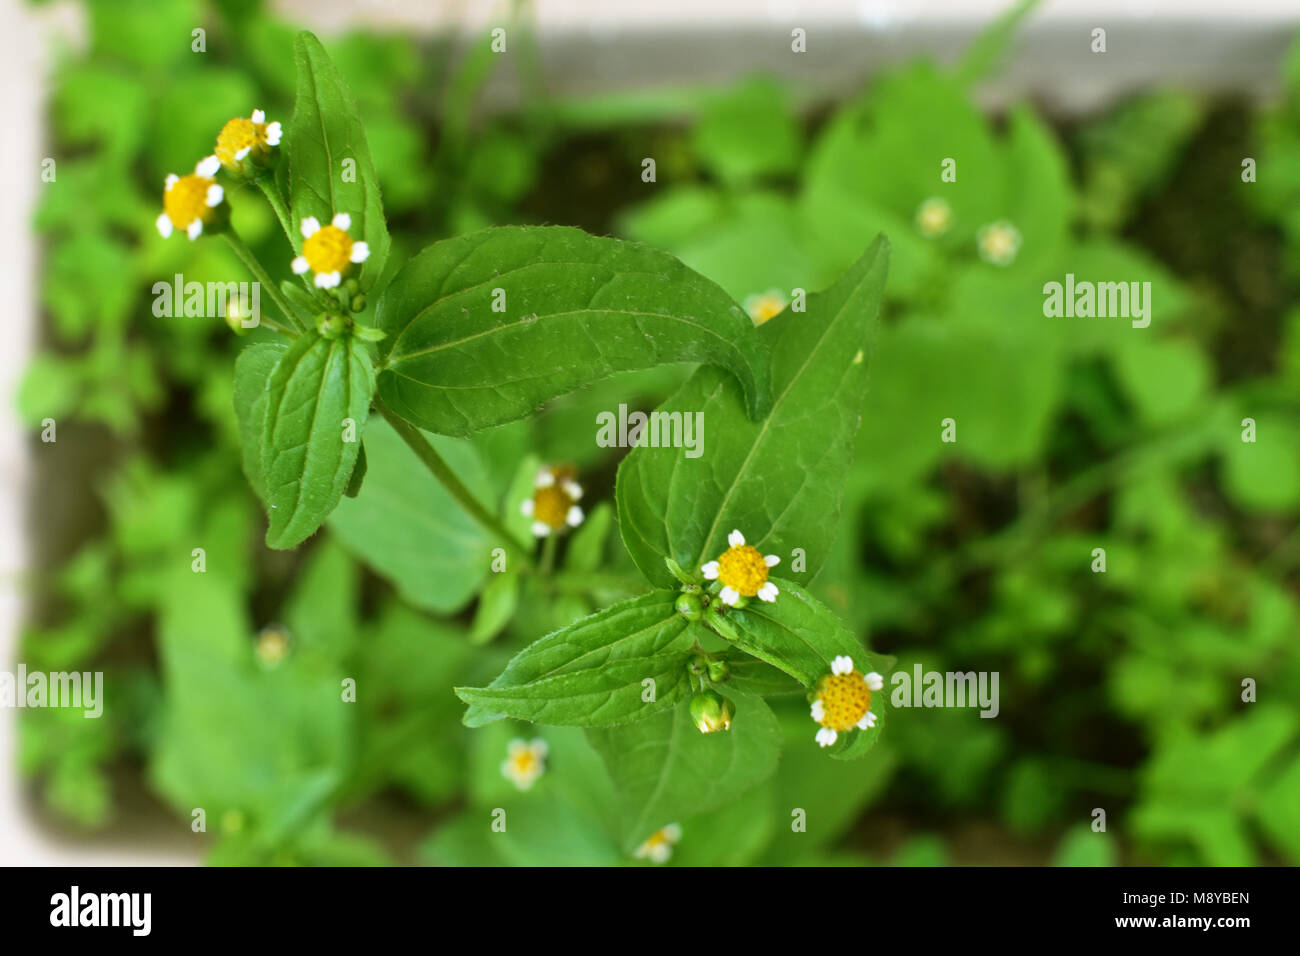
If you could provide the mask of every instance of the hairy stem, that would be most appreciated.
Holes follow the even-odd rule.
[[[452,495],[475,521],[488,531],[520,561],[527,570],[531,571],[534,567],[532,556],[496,516],[487,510],[456,475],[423,433],[396,413],[377,397],[374,404],[376,409],[393,427],[431,473]]]
[[[292,229],[292,219],[284,199],[281,195],[278,187],[271,174],[258,177],[255,181],[274,211],[291,246],[294,245]]]

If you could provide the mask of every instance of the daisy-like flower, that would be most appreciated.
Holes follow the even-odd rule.
[[[202,234],[205,224],[211,223],[217,215],[217,208],[224,200],[224,189],[214,181],[221,164],[216,156],[209,156],[199,161],[193,174],[181,177],[171,174],[166,177],[163,199],[164,212],[156,220],[157,229],[164,238],[170,237],[174,229],[183,230],[192,241]]]
[[[737,606],[742,598],[757,597],[764,602],[775,602],[779,592],[775,584],[768,580],[769,569],[776,566],[780,559],[774,555],[763,556],[756,548],[747,544],[743,535],[739,530],[733,530],[728,537],[729,549],[716,560],[708,562],[701,567],[702,575],[709,580],[720,580],[723,586],[719,594],[720,599],[727,605]]]
[[[244,172],[247,161],[264,162],[270,154],[271,148],[279,146],[282,134],[281,122],[267,123],[264,111],[256,108],[250,118],[236,117],[228,121],[219,133],[214,151],[222,166],[234,172]]]
[[[762,325],[783,311],[789,303],[783,293],[777,289],[770,289],[763,293],[749,295],[742,304],[756,326]]]
[[[314,273],[314,283],[316,287],[325,289],[337,287],[341,283],[342,273],[353,263],[363,263],[369,255],[368,243],[353,240],[348,233],[352,221],[348,213],[336,213],[328,226],[322,227],[316,217],[307,217],[301,220],[300,228],[304,240],[302,254],[293,259],[291,267],[294,274],[303,274],[310,270]]]
[[[584,519],[584,512],[577,503],[583,495],[583,490],[576,480],[576,470],[569,466],[560,466],[555,468],[545,467],[540,469],[535,479],[535,494],[521,503],[521,513],[533,519],[532,532],[536,537],[546,537],[567,527],[577,527]]]
[[[870,710],[872,692],[882,690],[884,677],[875,671],[864,675],[856,670],[850,657],[842,655],[832,661],[831,674],[823,677],[817,686],[815,698],[811,706],[811,717],[821,726],[816,735],[816,741],[822,747],[830,746],[836,742],[839,733],[855,728],[866,730],[876,724],[876,717]]]
[[[283,628],[276,626],[271,626],[266,628],[259,633],[255,647],[255,654],[259,663],[263,666],[268,668],[275,667],[287,657],[290,647],[289,635]]]
[[[939,197],[931,197],[923,202],[918,208],[915,219],[919,231],[927,238],[938,238],[947,232],[951,225],[953,216],[951,207],[947,201]]]
[[[999,266],[1007,266],[1013,262],[1021,245],[1021,235],[1013,224],[1003,219],[979,228],[977,235],[977,244],[980,256],[986,261]]]
[[[665,863],[672,857],[673,845],[680,841],[682,834],[682,829],[679,824],[671,823],[658,830],[639,846],[635,853],[636,857],[640,859],[648,859],[657,864]]]
[[[507,756],[501,766],[501,773],[521,791],[528,791],[545,772],[545,759],[548,753],[546,741],[538,737],[530,741],[515,738],[508,743]]]

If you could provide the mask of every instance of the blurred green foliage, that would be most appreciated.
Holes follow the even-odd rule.
[[[736,296],[824,288],[883,230],[894,245],[886,302],[838,544],[812,590],[903,669],[1000,671],[1001,715],[984,721],[972,710],[897,710],[870,760],[842,764],[817,753],[801,701],[773,708],[787,746],[774,776],[722,788],[717,807],[682,819],[675,864],[1045,862],[1067,865],[1300,862],[1300,603],[1300,218],[1300,51],[1288,63],[1286,100],[1249,121],[1259,182],[1219,167],[1213,205],[1187,188],[1218,108],[1177,92],[1148,92],[1064,133],[1025,105],[993,121],[976,108],[971,91],[1006,39],[1000,28],[950,73],[922,63],[877,76],[859,97],[807,115],[779,82],[755,76],[722,91],[550,102],[520,56],[518,111],[480,116],[477,94],[497,63],[481,37],[470,46],[356,32],[328,43],[364,118],[400,260],[424,242],[489,223],[568,219],[664,247]],[[58,443],[36,443],[37,466],[73,516],[42,539],[23,659],[30,670],[103,669],[110,703],[101,721],[53,708],[23,714],[21,762],[57,815],[83,828],[112,827],[121,773],[139,772],[169,810],[158,824],[185,833],[202,807],[211,863],[621,864],[635,843],[599,757],[580,731],[547,727],[547,773],[523,793],[500,772],[509,739],[539,732],[503,722],[467,731],[451,686],[485,683],[516,648],[634,590],[632,563],[619,543],[610,506],[616,454],[593,444],[595,414],[625,402],[648,409],[684,379],[680,368],[625,374],[549,404],[541,418],[438,444],[460,477],[512,522],[539,461],[573,461],[582,471],[591,516],[562,552],[553,592],[507,574],[486,579],[483,536],[381,421],[367,431],[369,497],[346,500],[300,556],[264,550],[261,513],[242,477],[230,375],[237,344],[224,323],[153,315],[153,282],[242,279],[241,264],[219,243],[160,240],[153,230],[164,175],[185,171],[225,120],[257,106],[286,121],[293,91],[292,31],[253,0],[86,0],[91,47],[61,65],[49,109],[57,170],[39,208],[47,337],[17,397],[25,421],[58,420]],[[1082,279],[1151,281],[1152,323],[1044,317],[1042,285],[1070,272]],[[1245,236],[1273,251],[1287,273],[1191,271],[1168,244],[1231,246]],[[250,189],[229,196],[240,232],[273,262],[275,220]],[[1007,220],[1022,238],[1013,262],[997,266],[977,254],[981,228]],[[933,198],[948,204],[948,228],[931,238],[917,217]],[[644,155],[661,157],[657,183],[639,180]],[[271,654],[267,628],[289,634],[287,656]],[[1180,224],[1173,239],[1152,239],[1150,222]],[[355,705],[338,706],[345,679],[359,687]],[[193,28],[207,30],[207,52],[190,51]],[[1091,831],[1094,807],[1107,811],[1107,833]],[[1256,681],[1259,703],[1242,703],[1244,679]],[[489,826],[498,807],[512,822],[504,834]],[[378,823],[395,811],[407,824],[399,833]],[[207,573],[190,571],[196,547],[205,549]],[[956,420],[957,441],[939,440],[945,418]],[[956,159],[956,181],[940,181],[944,159]]]

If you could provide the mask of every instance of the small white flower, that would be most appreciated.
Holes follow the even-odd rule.
[[[510,741],[507,748],[507,756],[501,766],[501,773],[521,791],[529,790],[545,771],[545,759],[548,753],[547,743],[541,738],[536,738],[531,741],[516,739]]]
[[[670,823],[654,833],[638,847],[635,853],[636,858],[648,859],[657,864],[665,863],[672,857],[673,845],[680,841],[682,834],[681,826],[675,823]]]
[[[576,480],[573,468],[567,465],[554,468],[542,467],[534,477],[534,494],[521,505],[524,514],[535,519],[532,528],[535,536],[544,537],[567,527],[571,528],[579,526],[585,518],[584,510],[576,503],[582,497],[582,488]]]
[[[290,266],[296,274],[303,274],[310,270],[314,275],[314,286],[324,289],[334,288],[340,285],[343,272],[352,264],[363,262],[369,257],[368,245],[362,241],[354,241],[348,233],[352,221],[349,214],[341,212],[334,215],[329,225],[323,226],[315,216],[304,217],[299,224],[304,241],[301,254],[293,259]]]

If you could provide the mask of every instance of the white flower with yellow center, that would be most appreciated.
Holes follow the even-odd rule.
[[[747,544],[743,534],[738,530],[733,530],[728,537],[729,549],[716,560],[708,562],[700,568],[705,579],[720,581],[723,586],[719,594],[720,599],[729,606],[737,606],[742,598],[756,597],[765,602],[775,602],[779,592],[775,584],[768,580],[769,569],[776,566],[780,559],[774,555],[763,556],[756,548]]]
[[[745,299],[743,305],[755,325],[761,325],[782,312],[789,304],[784,294],[779,289],[770,289],[760,294],[752,294]]]
[[[947,232],[951,225],[953,216],[951,207],[947,201],[939,197],[931,197],[923,202],[918,208],[915,219],[917,227],[924,236],[931,239],[940,237]]]
[[[280,122],[267,123],[264,111],[255,108],[250,118],[236,117],[228,121],[219,133],[214,152],[223,167],[238,172],[244,171],[246,160],[251,159],[256,162],[264,162],[270,153],[270,149],[279,145],[282,137],[282,128]]]
[[[322,227],[316,217],[306,217],[301,221],[300,228],[304,241],[301,254],[292,261],[292,271],[296,274],[303,274],[310,270],[314,273],[314,285],[324,289],[338,287],[344,271],[352,264],[364,263],[369,253],[368,244],[363,241],[354,241],[348,234],[351,224],[350,214],[337,212],[329,225]]]
[[[1007,266],[1013,262],[1021,245],[1021,236],[1015,226],[1003,219],[980,228],[977,233],[977,244],[980,256],[986,261],[999,266]]]
[[[555,468],[545,467],[540,469],[535,479],[535,494],[521,503],[521,514],[533,518],[532,531],[536,537],[546,537],[567,527],[578,527],[584,519],[584,512],[577,502],[583,497],[583,490],[576,480],[576,472],[571,466],[560,466]]]
[[[682,834],[682,828],[677,823],[671,823],[658,830],[639,846],[634,855],[639,859],[648,859],[657,864],[665,863],[672,857],[673,845],[680,841]]]
[[[224,199],[224,189],[214,181],[221,164],[216,156],[209,156],[199,161],[193,174],[180,177],[173,174],[166,177],[163,200],[164,210],[155,222],[159,232],[165,238],[170,237],[174,229],[184,231],[192,241],[201,235],[205,224],[212,222],[216,214],[216,209]]]
[[[520,790],[527,792],[545,772],[545,762],[548,752],[546,741],[538,737],[529,742],[518,738],[510,741],[507,747],[507,756],[501,766],[501,773]]]
[[[816,741],[822,748],[835,744],[839,733],[855,728],[864,730],[875,726],[876,717],[870,710],[872,692],[882,690],[884,678],[879,673],[871,672],[864,675],[856,670],[850,657],[842,655],[832,661],[831,674],[823,677],[816,687],[816,696],[811,706],[811,717],[821,726],[816,735]]]

